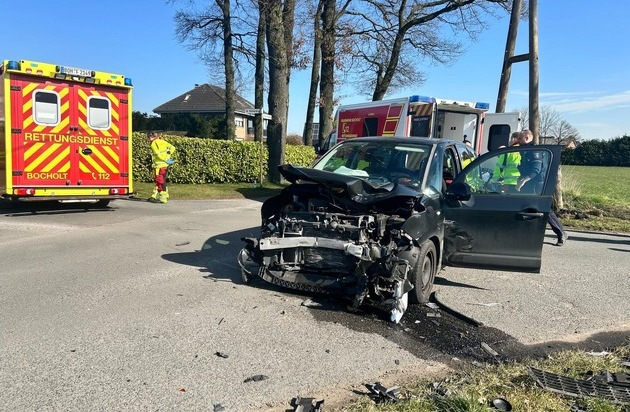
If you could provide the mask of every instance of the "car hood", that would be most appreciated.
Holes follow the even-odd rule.
[[[299,183],[310,182],[315,183],[328,189],[338,196],[346,196],[355,202],[365,205],[368,205],[389,199],[398,197],[411,198],[417,198],[421,197],[421,193],[404,185],[392,182],[382,185],[375,185],[364,179],[358,177],[338,174],[333,172],[326,171],[289,165],[281,165],[278,170],[286,180],[294,184]]]

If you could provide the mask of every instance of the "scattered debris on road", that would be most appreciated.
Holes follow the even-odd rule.
[[[503,398],[495,398],[490,401],[489,405],[491,409],[499,411],[506,412],[512,411],[512,406],[509,401]]]
[[[244,380],[244,383],[253,382],[263,381],[264,380],[269,379],[269,377],[265,375],[259,374],[261,375],[256,375],[249,377]]]
[[[294,407],[294,412],[322,412],[323,408],[324,400],[315,400],[315,398],[306,398],[296,397],[291,400],[291,406]]]
[[[485,342],[481,342],[481,344],[480,344],[482,348],[483,349],[489,354],[495,357],[499,357],[499,353],[497,352],[493,349],[486,343]]]
[[[216,353],[215,351],[215,355],[222,358],[228,358],[229,356],[228,354],[221,352],[217,351]]]
[[[365,384],[365,386],[370,392],[369,396],[374,402],[378,404],[382,402],[396,402],[399,400],[400,392],[400,388],[397,386],[387,388],[379,382],[375,382],[374,384]]]
[[[620,385],[594,379],[589,381],[585,380],[579,380],[530,367],[528,367],[529,374],[537,383],[541,387],[549,391],[572,397],[582,398],[589,397],[599,397],[616,404],[625,404],[630,403],[630,388]]]

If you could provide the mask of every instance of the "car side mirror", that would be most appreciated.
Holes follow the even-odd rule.
[[[472,195],[472,191],[469,185],[465,183],[461,182],[455,182],[450,185],[445,193],[445,197],[449,200],[460,201],[468,201]]]

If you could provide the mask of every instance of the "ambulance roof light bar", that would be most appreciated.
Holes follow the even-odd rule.
[[[20,70],[20,66],[19,62],[15,61],[8,61],[7,66],[7,70]]]
[[[475,107],[477,109],[485,110],[489,110],[489,103],[476,102]]]
[[[435,98],[430,97],[426,96],[412,95],[409,100],[410,103],[435,103]]]

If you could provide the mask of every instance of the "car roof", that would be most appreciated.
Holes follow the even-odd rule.
[[[410,143],[414,144],[435,145],[441,145],[459,143],[463,144],[463,142],[449,139],[423,138],[425,137],[411,137],[395,136],[393,137],[370,137],[348,138],[340,142],[340,144],[350,141],[353,142],[366,142],[383,141],[399,143]]]

